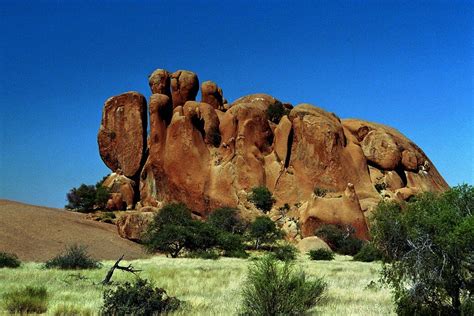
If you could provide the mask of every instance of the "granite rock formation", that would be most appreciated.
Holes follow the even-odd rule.
[[[258,213],[247,200],[247,193],[255,186],[266,186],[275,196],[275,209],[287,204],[292,206],[292,218],[300,223],[302,238],[312,236],[315,229],[325,223],[350,225],[354,227],[359,238],[368,238],[367,218],[381,199],[405,200],[421,191],[443,191],[449,187],[429,159],[419,147],[395,129],[382,125],[355,119],[342,120],[335,114],[309,104],[301,104],[294,107],[265,94],[254,94],[242,97],[230,104],[226,103],[222,90],[212,80],[201,84],[202,102],[195,101],[199,88],[198,76],[190,71],[180,70],[170,74],[167,70],[158,69],[149,76],[150,93],[148,112],[146,99],[137,92],[129,92],[108,99],[105,104],[98,139],[100,154],[106,165],[116,174],[120,175],[120,181],[114,174],[116,184],[112,192],[121,194],[123,203],[129,208],[150,210],[172,201],[185,202],[197,217],[206,218],[213,209],[224,206],[237,207],[243,215]],[[282,106],[286,113],[277,122],[269,120],[269,107]],[[131,213],[126,224],[145,221],[131,219]],[[123,228],[121,235],[128,237]],[[147,134],[148,118],[150,123]]]

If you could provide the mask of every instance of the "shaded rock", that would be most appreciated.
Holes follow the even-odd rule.
[[[201,103],[193,101],[187,101],[183,107],[183,114],[190,119],[194,126],[201,134],[206,144],[211,145],[218,147],[220,144],[221,138],[219,130],[219,119],[214,108],[210,105],[206,103]]]
[[[178,70],[171,75],[172,102],[174,108],[178,106],[184,105],[188,101],[194,101],[198,92],[199,88],[199,82],[198,78],[196,74],[190,71],[184,70]]]
[[[147,115],[146,114],[146,101],[142,94],[135,92],[129,92],[109,98],[105,103],[103,111],[102,119],[98,135],[98,142],[100,155],[105,164],[114,172],[120,169],[126,177],[133,177],[140,169],[146,146]]]
[[[117,230],[120,236],[127,239],[138,242],[142,241],[142,236],[145,231],[147,227],[152,221],[155,213],[151,212],[138,212],[128,211],[123,213],[117,218],[116,222]]]
[[[109,200],[107,201],[106,208],[111,211],[118,210],[125,210],[127,205],[126,204],[123,198],[122,193],[111,193],[110,196]]]

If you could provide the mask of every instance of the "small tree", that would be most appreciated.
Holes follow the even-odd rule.
[[[260,186],[258,187],[254,187],[251,192],[249,196],[249,199],[256,207],[264,212],[266,212],[270,211],[273,205],[274,201],[274,199],[271,192],[264,186]]]
[[[425,315],[432,314],[443,314],[461,315],[462,297],[471,298],[474,287],[474,219],[473,215],[474,205],[474,186],[463,185],[449,190],[442,194],[426,193],[418,196],[414,202],[405,203],[401,212],[400,206],[392,203],[381,203],[374,214],[372,227],[371,231],[375,245],[381,250],[390,264],[385,264],[382,273],[382,279],[393,288],[397,307],[397,313],[402,315],[411,314]]]
[[[272,122],[276,124],[278,124],[283,116],[288,114],[290,112],[280,101],[276,101],[276,102],[268,106],[267,113],[268,119]]]
[[[71,189],[67,195],[67,199],[69,203],[65,207],[65,208],[82,212],[92,211],[94,208],[96,196],[96,190],[95,186],[91,185],[82,184],[77,188]]]
[[[265,216],[260,216],[255,219],[250,225],[249,230],[250,236],[255,242],[255,249],[257,249],[263,244],[272,244],[278,239],[282,238],[283,235],[281,231],[276,225],[269,217]]]
[[[189,242],[190,237],[189,227],[192,221],[191,211],[183,204],[172,203],[165,206],[155,215],[153,220],[148,226],[143,239],[143,243],[148,252],[153,252],[160,251],[169,255],[173,258],[176,258]]]
[[[214,210],[209,216],[208,223],[217,228],[224,231],[234,234],[242,234],[245,230],[245,224],[239,217],[237,213],[237,209],[233,208],[226,207],[222,207]]]

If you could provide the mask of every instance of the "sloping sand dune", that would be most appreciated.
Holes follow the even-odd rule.
[[[140,245],[119,237],[115,226],[86,219],[84,214],[71,212],[63,210],[31,205],[0,199],[0,250],[15,253],[22,261],[45,261],[60,253],[67,246],[75,243],[85,245],[93,258],[100,259],[116,259],[125,253],[125,259],[147,258]]]

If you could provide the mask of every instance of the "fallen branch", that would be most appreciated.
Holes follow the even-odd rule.
[[[122,259],[123,261],[124,255],[122,255],[115,263],[108,272],[106,276],[102,282],[103,285],[107,285],[111,283],[111,279],[115,270],[116,269],[117,269],[135,274],[138,272],[143,271],[133,268],[134,267],[130,264],[127,266],[120,266],[119,264]]]

